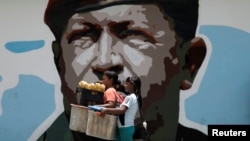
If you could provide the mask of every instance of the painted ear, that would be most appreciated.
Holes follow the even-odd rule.
[[[60,57],[61,49],[59,43],[55,41],[53,41],[52,44],[52,49],[54,56],[54,61],[56,65],[58,72],[60,72],[60,64],[59,66],[60,61]]]
[[[203,62],[206,55],[206,48],[207,50],[205,43],[203,39],[199,37],[197,37],[192,40],[189,48],[185,57],[185,64],[183,68],[183,70],[187,70],[186,69],[189,71],[191,78],[191,80],[183,80],[181,85],[181,89],[184,90],[191,88],[192,84],[193,81],[195,77]]]
[[[59,58],[60,50],[60,44],[59,46],[58,42],[54,41],[52,43],[52,49],[54,56],[54,58]]]

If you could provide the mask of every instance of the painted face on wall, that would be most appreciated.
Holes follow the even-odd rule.
[[[188,42],[184,43],[182,39],[177,34],[173,25],[173,20],[166,15],[161,8],[156,5],[152,4],[120,4],[97,9],[89,11],[79,11],[72,15],[67,22],[64,28],[62,36],[57,38],[60,39],[61,53],[59,57],[59,70],[62,83],[62,90],[64,94],[70,102],[74,102],[74,93],[78,83],[82,80],[89,82],[95,82],[102,79],[103,72],[107,70],[112,70],[118,72],[120,80],[124,80],[130,75],[139,77],[142,83],[141,88],[141,92],[144,104],[145,114],[149,124],[149,128],[154,135],[150,136],[152,140],[158,140],[162,132],[167,132],[166,136],[168,140],[172,140],[176,137],[175,132],[171,132],[177,130],[179,109],[179,93],[181,88],[186,89],[190,88],[192,84],[192,79],[199,68],[207,49],[202,49],[200,57],[195,57],[193,55],[197,56],[197,48],[204,47],[203,40],[192,40],[202,43],[197,45],[193,50],[189,52],[190,47],[193,43]],[[184,86],[183,84],[187,78],[191,82]],[[191,53],[193,57],[188,57]],[[191,58],[198,58],[198,60]]]
[[[175,35],[167,19],[156,5],[118,5],[90,12],[75,13],[69,20],[68,24],[62,37],[61,45],[63,56],[63,60],[65,64],[65,72],[64,76],[69,88],[73,90],[75,89],[79,81],[84,80],[94,82],[100,79],[104,70],[114,70],[119,73],[119,78],[123,80],[130,75],[136,75],[140,77],[142,81],[142,94],[145,95],[147,94],[151,84],[156,84],[160,85],[169,76],[166,76],[166,61],[172,66],[178,65],[178,60],[172,51],[175,50],[176,39]],[[155,14],[151,12],[155,10]]]

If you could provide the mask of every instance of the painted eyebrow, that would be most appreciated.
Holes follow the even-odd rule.
[[[82,29],[76,30],[75,30],[69,33],[70,34],[66,37],[67,39],[69,44],[73,42],[72,41],[83,36],[87,36],[91,37],[94,42],[97,40],[101,33],[99,32],[103,29],[101,27],[95,24],[89,23],[90,22],[85,22],[81,24],[86,26],[87,27]]]
[[[112,22],[108,24],[111,30],[111,32],[115,33],[118,37],[123,38],[125,38],[127,34],[132,35],[140,35],[146,38],[149,42],[154,43],[156,43],[157,42],[153,36],[149,34],[143,29],[139,28],[141,27],[136,28],[138,27],[133,28],[129,28],[129,25],[132,23],[129,21],[123,21],[125,22],[115,23],[117,22]],[[121,34],[116,34],[119,33]]]
[[[42,48],[43,46],[44,48],[45,42],[44,40],[32,40],[30,41],[14,41],[8,42],[5,44],[5,48],[10,51],[16,53],[21,53],[30,51]]]

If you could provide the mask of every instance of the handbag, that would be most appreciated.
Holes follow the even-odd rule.
[[[140,121],[139,123],[135,125],[135,130],[133,135],[133,139],[146,139],[148,136],[148,132],[146,128],[146,125],[144,126],[143,124],[145,123],[146,124],[146,121],[144,119],[142,110],[138,100],[138,99],[137,97],[138,104],[140,115]]]
[[[138,123],[140,124],[135,125],[135,131],[133,135],[133,139],[146,139],[148,136],[148,132],[146,128],[144,127],[142,123]]]

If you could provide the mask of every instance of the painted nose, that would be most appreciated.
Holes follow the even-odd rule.
[[[114,50],[113,43],[115,42],[115,38],[112,34],[108,32],[107,28],[104,28],[104,29],[99,41],[99,53],[98,51],[99,55],[98,60],[99,64],[107,64],[112,63],[112,58],[111,60],[112,55],[115,55]]]
[[[101,79],[104,72],[105,71],[109,70],[114,71],[119,74],[120,73],[123,71],[123,66],[120,55],[117,51],[116,48],[116,44],[118,39],[109,32],[108,32],[107,28],[104,28],[104,29],[101,36],[100,35],[98,50],[98,54],[96,60],[94,64],[96,65],[92,66],[92,71],[97,75],[99,79]]]

